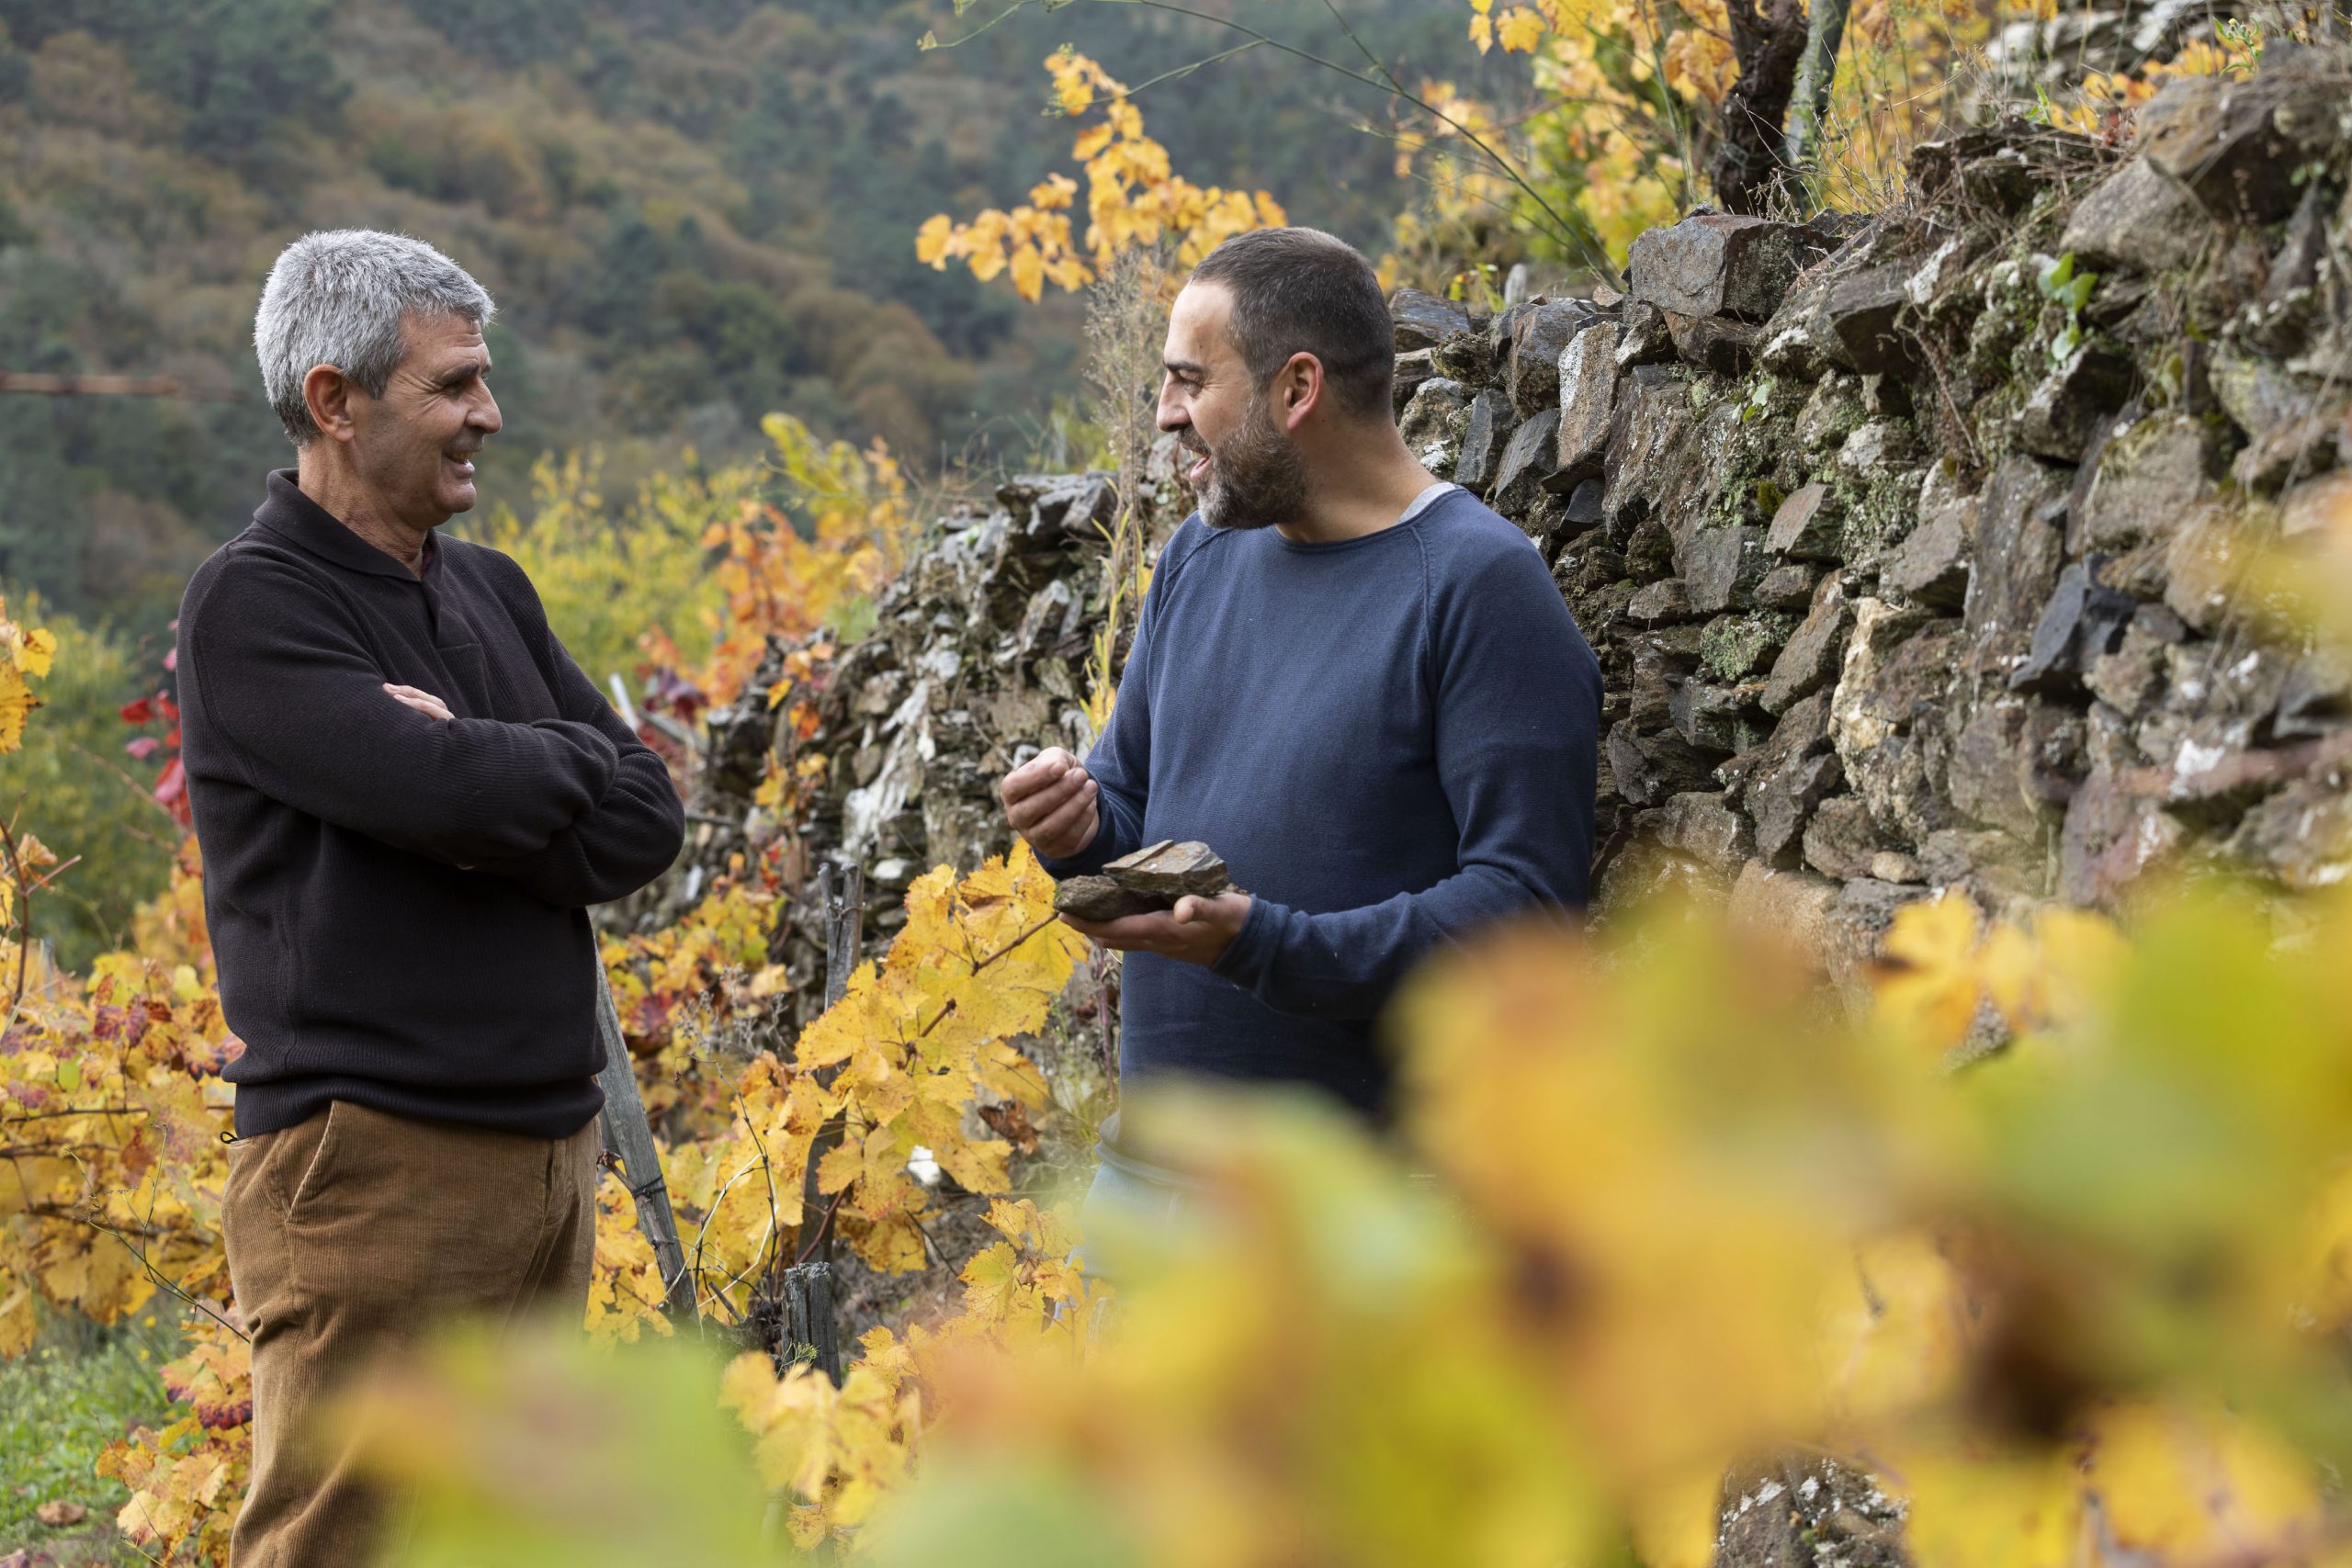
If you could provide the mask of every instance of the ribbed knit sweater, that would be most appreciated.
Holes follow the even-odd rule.
[[[376,548],[302,493],[288,469],[274,473],[253,523],[200,565],[186,590],[177,631],[183,759],[205,864],[204,895],[226,1020],[246,1048],[223,1076],[236,1084],[235,1129],[247,1135],[295,1124],[334,1098],[400,1114],[554,1138],[572,1134],[600,1111],[595,942],[585,907],[628,895],[669,867],[683,842],[683,809],[663,762],[631,732],[554,637],[528,577],[503,553],[467,541],[430,537],[420,572]],[[404,706],[381,688],[388,681],[432,692],[457,716],[440,721]]]

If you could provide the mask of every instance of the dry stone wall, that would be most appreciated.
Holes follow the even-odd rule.
[[[1956,886],[1995,909],[2047,898],[2113,908],[2162,862],[2236,865],[2289,888],[2333,882],[2346,870],[2352,701],[2345,661],[2260,613],[2256,568],[2352,517],[2352,210],[2345,197],[2352,76],[2343,59],[2275,50],[2254,78],[2178,81],[2144,109],[2130,150],[2013,122],[1917,150],[1905,212],[1792,224],[1702,212],[1634,242],[1625,294],[1525,301],[1491,314],[1406,290],[1394,299],[1399,427],[1430,468],[1477,492],[1536,540],[1603,667],[1606,687],[1597,887],[1600,913],[1671,885],[1710,887],[1814,943],[1833,974],[1849,977],[1901,903]],[[1116,499],[1105,475],[1013,483],[987,513],[958,517],[882,604],[878,631],[841,662],[815,746],[831,760],[819,850],[864,860],[887,891],[936,861],[967,866],[1000,841],[992,782],[1031,746],[1084,744],[1083,653],[1100,611],[1099,530]],[[772,719],[748,707],[716,727],[718,814],[741,808]]]
[[[2332,525],[2352,494],[2352,333],[2344,269],[2352,234],[2345,197],[2346,73],[2341,60],[2285,57],[2252,79],[2179,82],[2147,107],[2131,153],[2018,123],[1918,149],[1907,213],[1794,224],[1703,213],[1634,242],[1626,295],[1525,302],[1487,317],[1419,295],[1396,299],[1400,425],[1429,467],[1480,492],[1537,540],[1603,665],[1607,691],[1598,887],[1602,912],[1672,883],[1710,886],[1813,942],[1834,972],[1849,976],[1900,903],[1955,886],[1996,908],[2047,898],[2112,908],[2160,861],[2233,864],[2291,887],[2332,882],[2346,871],[2346,671],[2343,660],[2279,626],[2258,602],[2258,563]]]

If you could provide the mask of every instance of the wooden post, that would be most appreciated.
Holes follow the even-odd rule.
[[[795,1265],[785,1271],[786,1343],[777,1359],[780,1368],[789,1364],[800,1346],[809,1348],[815,1365],[838,1387],[843,1380],[831,1284],[831,1264],[820,1261]]]
[[[833,1303],[831,1260],[831,1213],[818,1183],[819,1166],[825,1154],[842,1144],[844,1129],[840,1116],[829,1118],[812,1140],[803,1175],[800,1228],[790,1251],[780,1249],[771,1267],[770,1287],[780,1300],[782,1320],[774,1356],[780,1372],[790,1364],[801,1346],[811,1350],[815,1363],[838,1387],[843,1377]],[[862,867],[822,866],[817,884],[817,901],[822,911],[827,969],[823,1005],[829,1009],[841,1000],[859,961],[862,945],[864,887]],[[819,1069],[820,1081],[830,1084],[835,1069]]]
[[[239,390],[191,389],[174,378],[114,374],[60,374],[0,370],[0,391],[57,396],[153,397],[215,401],[239,401],[243,396]]]
[[[625,1181],[636,1203],[639,1225],[653,1251],[664,1287],[664,1308],[673,1315],[695,1309],[695,1286],[690,1278],[660,1161],[601,958],[597,964],[597,1016],[606,1060],[597,1078],[605,1097],[601,1123],[605,1149],[618,1158]]]
[[[824,1004],[828,1010],[841,1000],[859,961],[862,944],[864,888],[862,866],[841,867],[838,883],[830,864],[820,880],[820,897],[824,909],[827,966]],[[803,1264],[830,1262],[831,1225],[818,1185],[819,1161],[842,1141],[843,1128],[840,1117],[829,1118],[812,1142],[804,1173],[802,1201],[804,1216],[797,1261]],[[834,1070],[820,1069],[820,1081],[830,1084]]]

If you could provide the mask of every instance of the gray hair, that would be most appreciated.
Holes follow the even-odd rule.
[[[254,342],[266,397],[297,448],[306,446],[321,434],[304,400],[303,380],[312,367],[334,366],[371,396],[380,396],[406,351],[402,327],[406,316],[455,317],[485,330],[496,311],[492,298],[472,276],[432,245],[407,236],[365,230],[339,230],[310,232],[285,248],[268,276],[255,318]]]

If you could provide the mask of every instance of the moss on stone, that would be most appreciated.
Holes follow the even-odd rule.
[[[1924,471],[1907,469],[1865,484],[1841,480],[1833,493],[1841,509],[1840,555],[1849,565],[1860,570],[1875,571],[1884,550],[1908,534],[1916,524]]]
[[[1701,663],[1725,682],[1736,682],[1760,670],[1796,630],[1797,617],[1782,613],[1758,610],[1720,616],[1702,628],[1698,643]]]

